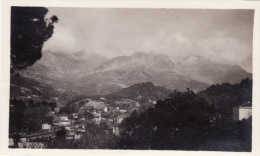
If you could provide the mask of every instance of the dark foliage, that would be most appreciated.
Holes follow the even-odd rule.
[[[94,117],[95,116],[91,113],[86,111],[85,113],[84,111],[84,117],[87,119],[92,120]]]
[[[72,105],[67,105],[64,107],[60,108],[60,109],[59,113],[62,114],[68,114],[77,113],[78,111],[79,110]]]
[[[14,145],[8,147],[13,148],[18,148],[19,147],[18,144],[21,140],[21,135],[19,133],[15,133],[10,136],[9,137],[9,138],[13,138]]]
[[[11,65],[12,71],[18,69],[23,69],[34,64],[38,60],[42,57],[42,53],[41,53],[44,42],[48,40],[52,36],[54,27],[53,24],[58,21],[58,17],[54,16],[49,19],[46,19],[45,16],[48,12],[48,9],[43,7],[12,7],[11,10]]]
[[[41,103],[36,103],[33,101],[29,101],[29,103],[25,103],[23,100],[19,100],[13,99],[15,100],[10,100],[10,104],[9,131],[10,133],[27,132],[31,132],[41,130],[42,123],[52,123],[53,121],[53,117],[47,115],[50,111],[52,108],[56,107],[56,103],[49,103],[45,101],[39,102]]]
[[[252,79],[246,78],[247,79],[243,79],[240,83],[231,85],[232,84],[227,83],[214,85],[211,86],[205,90],[200,92],[198,95],[204,98],[208,101],[208,103],[215,105],[217,109],[221,112],[222,115],[226,116],[230,120],[232,116],[232,111],[233,107],[236,107],[240,105],[249,101],[252,101]]]
[[[147,83],[142,83],[136,84],[127,88],[122,89],[122,90],[109,94],[106,97],[109,99],[123,99],[125,98],[132,99],[136,100],[140,102],[145,102],[149,100],[156,100],[165,99],[171,92],[171,90],[161,86],[156,86],[151,82],[145,82]]]
[[[59,140],[64,141],[66,138],[66,132],[67,134],[65,127],[62,126],[60,130],[56,132],[56,138]]]
[[[78,95],[74,97],[68,101],[66,105],[71,105],[86,98],[88,98],[84,95]]]
[[[190,90],[183,93],[176,91],[170,95],[171,97],[163,101],[158,101],[155,108],[152,108],[142,113],[133,112],[130,117],[125,119],[120,126],[122,130],[120,136],[120,142],[121,148],[128,149],[152,149],[183,150],[200,150],[247,151],[251,150],[251,121],[238,121],[240,122],[227,121],[221,117],[221,115],[213,104],[208,104],[206,100],[198,96]],[[222,146],[224,144],[227,146]]]
[[[209,105],[204,99],[197,97],[192,91],[188,91],[183,93],[180,92],[176,92],[171,95],[172,97],[167,99],[163,101],[158,101],[155,108],[147,111],[138,115],[135,111],[131,116],[131,117],[124,120],[121,126],[124,129],[121,134],[122,136],[122,144],[124,144],[124,148],[137,149],[184,149],[188,150],[195,149],[202,145],[208,137],[212,127],[216,125],[218,121],[218,114],[216,110],[213,105]]]
[[[13,99],[15,100],[10,100],[10,108],[9,125],[9,132],[12,133],[22,131],[24,126],[23,124],[24,124],[23,112],[27,107],[23,100],[19,100]]]

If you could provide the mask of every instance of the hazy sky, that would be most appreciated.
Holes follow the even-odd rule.
[[[233,64],[238,64],[248,71],[252,72],[252,41],[254,10],[211,10],[189,9],[110,9],[106,8],[100,9],[49,8],[49,15],[58,15],[59,21],[55,26],[53,37],[44,44],[44,50],[48,49],[55,52],[72,53],[81,50],[85,50],[89,52],[95,52],[103,55],[109,58],[121,55],[128,55],[140,51],[144,52],[163,53],[177,60],[190,55],[201,55],[215,62]]]

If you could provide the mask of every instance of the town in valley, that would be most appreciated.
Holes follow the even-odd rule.
[[[133,8],[86,8],[38,7],[19,7],[11,6],[11,35],[9,117],[9,148],[35,149],[98,149],[137,150],[168,150],[252,152],[252,102],[253,74],[252,65],[254,9],[199,9]]]

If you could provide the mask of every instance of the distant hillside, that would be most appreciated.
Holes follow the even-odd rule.
[[[164,99],[173,91],[171,90],[161,86],[156,86],[151,82],[145,82],[147,83],[142,83],[136,84],[127,88],[125,88],[121,90],[107,95],[106,97],[109,99],[133,99],[138,101],[142,101],[153,100],[155,101]]]
[[[40,100],[51,101],[55,100],[59,104],[57,105],[62,105],[66,103],[66,101],[70,99],[75,96],[75,93],[68,91],[66,91],[62,89],[54,88],[48,84],[42,83],[34,79],[30,78],[24,77],[18,74],[11,74],[10,85],[10,98],[13,99],[33,100]]]
[[[75,82],[76,82],[83,77],[89,74],[102,63],[108,59],[98,54],[81,51],[67,54],[49,51],[43,51],[43,57],[32,66],[20,72],[22,76],[31,78],[36,79],[42,83],[46,83],[55,87],[64,89],[75,90]]]
[[[209,104],[214,104],[217,108],[221,110],[225,113],[231,115],[232,115],[232,108],[240,105],[249,101],[252,101],[252,79],[246,79],[242,80],[240,83],[232,84],[226,83],[213,85],[202,91],[197,95],[201,96],[207,100]]]
[[[208,84],[227,83],[232,83],[230,84],[238,83],[243,79],[247,78],[252,78],[252,74],[247,72],[242,68],[240,66],[236,65],[223,64],[215,63],[201,56],[190,56],[178,61],[177,65],[176,65],[179,72],[186,76],[190,77],[194,80]]]

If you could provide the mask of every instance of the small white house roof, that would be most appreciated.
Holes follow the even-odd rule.
[[[242,108],[245,107],[252,107],[252,102],[248,101],[248,102],[240,105],[239,107],[241,108],[242,106]]]

